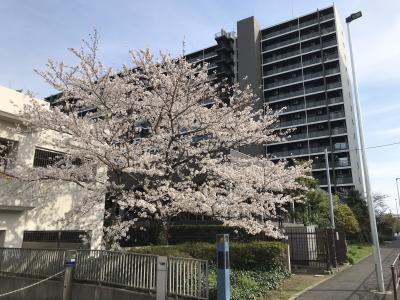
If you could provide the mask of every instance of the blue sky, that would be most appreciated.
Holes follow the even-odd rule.
[[[0,50],[0,85],[16,89],[32,90],[39,97],[44,97],[54,92],[45,82],[32,71],[33,68],[43,69],[48,58],[70,62],[71,57],[66,49],[70,47],[79,47],[81,38],[86,37],[96,27],[100,36],[100,55],[105,63],[117,68],[128,61],[128,49],[150,47],[153,51],[164,50],[174,55],[182,52],[182,40],[186,41],[186,53],[214,44],[213,35],[222,28],[229,31],[235,30],[237,20],[254,15],[263,27],[331,5],[333,1],[285,0],[241,1],[237,0],[201,1],[181,0],[147,1],[127,0],[123,1],[89,0],[0,0],[0,35],[2,39]],[[352,24],[352,34],[354,51],[366,132],[366,145],[371,146],[400,141],[400,1],[396,0],[377,1],[373,0],[341,0],[335,2],[344,25],[344,17],[357,10],[362,10],[364,16]],[[400,176],[400,145],[385,148],[371,149],[367,151],[370,169],[372,186],[375,192],[382,192],[389,195],[388,204],[394,210],[396,197],[395,178]]]

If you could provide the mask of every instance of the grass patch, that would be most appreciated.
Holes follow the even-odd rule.
[[[365,243],[356,243],[348,245],[347,256],[349,263],[354,264],[358,262],[365,257],[371,255],[372,253],[372,248],[371,244]]]
[[[286,300],[308,287],[321,281],[327,277],[325,276],[303,275],[293,275],[288,278],[284,280],[280,286],[276,290],[272,290],[265,293],[260,299],[265,300]]]

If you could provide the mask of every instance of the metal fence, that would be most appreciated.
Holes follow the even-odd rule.
[[[74,279],[85,281],[98,282],[136,289],[141,289],[155,292],[156,288],[156,274],[157,256],[153,255],[149,255],[108,251],[90,250],[77,250],[76,265]]]
[[[146,291],[156,293],[157,267],[157,255],[150,255],[122,252],[91,250],[76,250],[76,265],[74,275],[74,280],[92,283],[97,283],[129,289]],[[63,270],[67,250],[0,248],[0,273],[39,277],[47,277],[55,274]],[[167,273],[167,291],[170,296],[200,299],[208,299],[208,261],[188,258],[169,257]]]
[[[347,246],[344,234],[333,229],[310,228],[304,227],[297,227],[293,228],[286,228],[287,232],[288,240],[290,247],[290,253],[291,263],[294,265],[330,269],[344,263],[347,258]]]
[[[65,251],[55,250],[36,250],[13,248],[0,248],[0,271],[4,273],[19,274],[29,276],[47,277],[63,270],[64,266]]]
[[[168,259],[168,280],[167,287],[168,295],[173,296],[178,296],[189,297],[199,299],[208,299],[208,264],[206,260],[201,260],[184,258],[170,257]]]
[[[400,255],[399,253],[391,266],[392,282],[393,286],[393,290],[394,300],[398,300],[398,289],[400,282],[400,263],[399,258],[400,260]]]

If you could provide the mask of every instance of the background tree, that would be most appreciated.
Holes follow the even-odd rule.
[[[305,194],[304,201],[297,204],[295,212],[295,219],[302,222],[305,225],[317,225],[322,228],[330,226],[329,215],[329,206],[328,202],[329,200],[327,192],[318,188],[317,182],[314,180],[306,179],[305,183],[309,189]],[[360,227],[355,215],[347,204],[340,202],[338,197],[334,195],[333,199],[334,207],[335,225],[337,229],[346,233],[354,234],[360,231]]]
[[[354,214],[360,226],[360,232],[356,234],[353,238],[361,242],[367,242],[371,241],[369,216],[367,204],[359,192],[355,190],[350,190],[346,198],[345,202],[350,208]]]
[[[65,152],[55,163],[44,168],[35,168],[28,170],[15,168],[12,173],[15,179],[30,185],[29,192],[31,198],[46,184],[71,183],[88,192],[86,196],[71,214],[76,218],[83,213],[89,213],[94,206],[102,205],[106,194],[108,199],[105,234],[109,244],[114,244],[126,236],[129,228],[140,225],[140,219],[160,219],[167,237],[170,219],[183,212],[209,216],[222,221],[224,225],[244,228],[249,234],[264,233],[270,236],[279,236],[280,232],[269,219],[274,218],[278,209],[290,201],[296,201],[299,197],[290,195],[284,191],[306,188],[295,179],[306,176],[309,165],[289,166],[284,160],[274,163],[268,159],[258,158],[231,160],[229,150],[244,146],[269,143],[280,138],[273,132],[279,115],[268,108],[264,110],[254,110],[253,105],[257,100],[250,87],[228,86],[210,81],[207,72],[207,66],[192,66],[183,57],[172,58],[164,54],[155,57],[147,50],[130,52],[132,64],[116,71],[103,65],[98,59],[98,41],[95,33],[81,50],[71,49],[72,54],[79,60],[75,66],[69,66],[49,60],[47,71],[37,71],[50,85],[61,93],[57,102],[64,104],[50,109],[33,102],[20,113],[25,127],[31,130],[53,132],[52,141]],[[230,96],[222,99],[221,93]]]

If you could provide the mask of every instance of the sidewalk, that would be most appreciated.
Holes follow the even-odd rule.
[[[375,272],[374,268],[373,257],[371,256],[339,273],[335,276],[301,295],[296,298],[296,300],[384,300],[393,300],[393,295],[382,295],[370,292],[377,289]],[[400,239],[387,244],[381,248],[381,252],[386,290],[392,289],[391,278],[391,273],[390,266],[393,261],[400,250]]]

